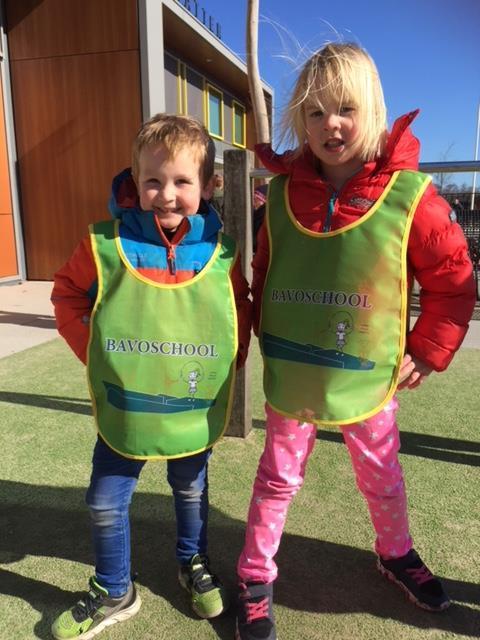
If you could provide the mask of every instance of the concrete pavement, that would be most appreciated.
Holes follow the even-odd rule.
[[[462,344],[461,348],[471,348],[480,349],[480,320],[472,320],[470,323],[469,330]]]
[[[50,302],[50,295],[52,287],[52,282],[27,281],[18,284],[0,285],[0,359],[7,356],[53,339],[58,336],[56,329],[53,308]]]
[[[53,309],[49,299],[53,282],[37,281],[26,281],[19,284],[7,285],[0,285],[0,359],[9,355],[56,338],[58,334],[56,330]],[[471,322],[469,331],[461,348],[475,348],[480,349],[480,321],[476,320]]]

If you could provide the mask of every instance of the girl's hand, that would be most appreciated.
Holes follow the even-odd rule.
[[[419,386],[428,375],[432,372],[432,368],[413,356],[407,353],[405,355],[401,364],[399,378],[398,390],[406,388],[413,389]]]

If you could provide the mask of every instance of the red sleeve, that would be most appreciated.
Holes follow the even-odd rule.
[[[262,224],[258,233],[257,240],[257,249],[252,262],[253,273],[252,282],[253,314],[253,327],[254,333],[258,336],[259,325],[260,321],[263,290],[269,263],[269,242],[266,224]]]
[[[465,336],[475,303],[475,286],[471,261],[468,256],[467,244],[461,228],[451,217],[451,209],[448,203],[436,193],[432,185],[426,192],[419,204],[413,221],[408,248],[408,258],[413,275],[420,285],[420,315],[414,327],[407,338],[407,351],[438,371],[446,369]]]
[[[69,260],[54,276],[54,284],[51,299],[54,306],[57,329],[73,351],[82,362],[86,364],[86,353],[89,337],[89,326],[90,314],[95,302],[97,274],[91,247],[90,238],[86,237],[77,247]]]
[[[242,273],[240,256],[238,255],[231,272],[231,277],[235,298],[238,322],[238,346],[237,369],[243,366],[247,357],[250,340],[252,306],[249,298],[250,290],[247,281]]]

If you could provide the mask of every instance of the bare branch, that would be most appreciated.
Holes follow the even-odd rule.
[[[259,12],[259,0],[248,0],[247,21],[247,61],[248,79],[257,135],[257,143],[266,143],[270,142],[269,122],[267,108],[264,93],[261,84],[258,61],[258,34]]]

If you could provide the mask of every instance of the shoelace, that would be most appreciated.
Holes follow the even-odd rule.
[[[268,618],[269,610],[269,601],[267,597],[257,602],[246,602],[246,611],[247,623],[250,624],[254,621],[258,619]]]
[[[413,579],[419,586],[433,579],[434,577],[425,565],[415,568],[407,568],[406,571]]]

